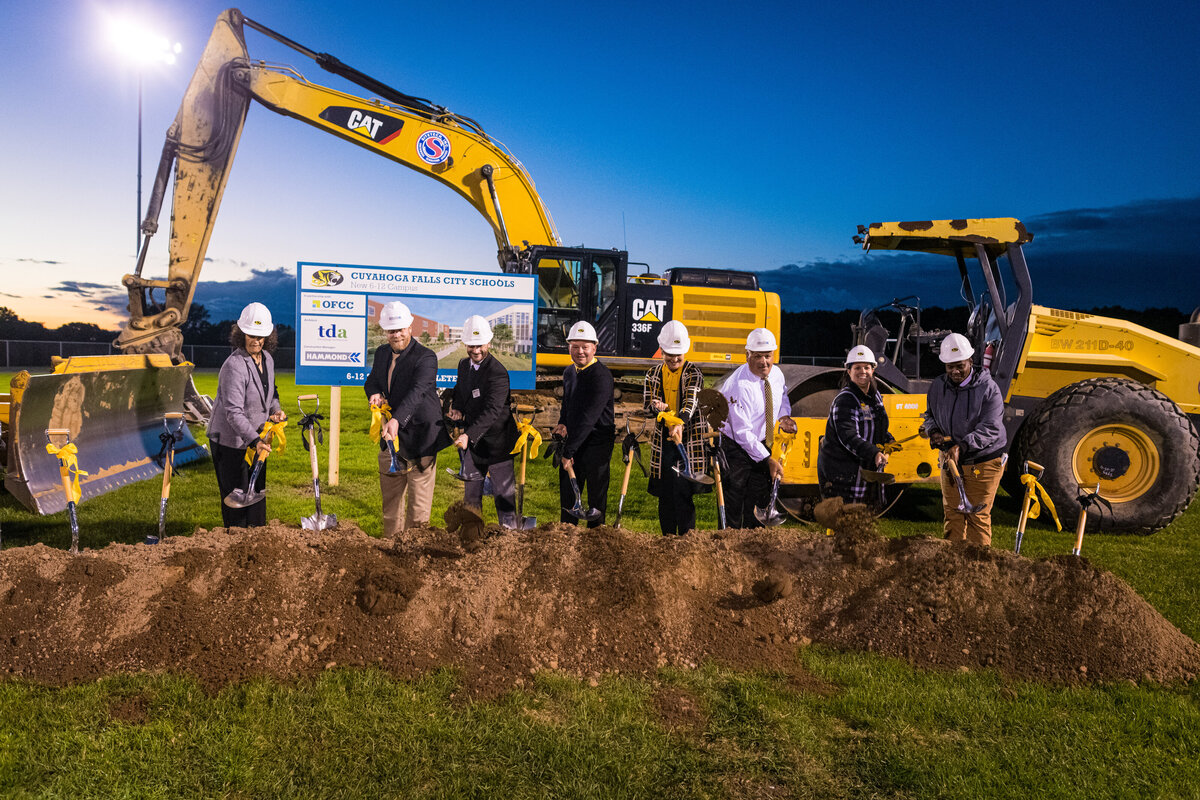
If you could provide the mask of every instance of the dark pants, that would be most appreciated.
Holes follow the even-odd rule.
[[[515,512],[515,474],[512,460],[503,461],[490,465],[477,465],[469,451],[463,451],[462,456],[463,470],[468,473],[475,468],[483,475],[491,475],[492,491],[499,523],[503,527],[514,528],[518,527]],[[481,510],[484,487],[484,479],[464,482],[464,503],[469,506]]]
[[[722,485],[725,497],[727,526],[733,529],[763,527],[754,514],[755,506],[765,508],[770,498],[772,482],[769,470],[768,458],[756,463],[733,439],[723,437],[722,446],[729,468],[722,472]]]
[[[257,503],[245,508],[231,508],[222,501],[233,489],[246,489],[251,467],[245,461],[245,448],[232,448],[210,442],[210,449],[216,473],[221,502],[222,519],[225,528],[262,526],[266,524],[266,512],[265,497]],[[254,488],[258,491],[266,490],[266,462],[261,468]]]
[[[596,521],[587,523],[587,528],[596,528],[604,524],[607,505],[610,477],[610,464],[615,440],[606,436],[595,441],[591,438],[576,452],[573,467],[580,490],[586,497],[584,511],[594,508],[602,512]],[[565,470],[560,469],[559,487],[560,491],[560,503],[563,508],[560,521],[577,524],[579,520],[564,509],[574,507],[575,495],[571,487],[569,478]]]
[[[664,451],[662,455],[662,477],[656,480],[653,493],[658,497],[658,514],[661,530],[664,535],[683,535],[695,528],[696,511],[693,496],[695,489],[692,483],[676,474],[672,467],[676,464],[682,464],[682,459],[676,446],[670,442],[665,442]]]

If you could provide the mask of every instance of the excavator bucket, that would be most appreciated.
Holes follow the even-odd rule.
[[[13,379],[9,415],[5,488],[27,508],[42,515],[62,511],[66,506],[57,459],[45,451],[46,429],[69,429],[71,442],[76,445],[81,476],[82,502],[127,484],[161,475],[162,467],[156,458],[163,447],[160,438],[164,413],[183,411],[185,387],[190,384],[192,364],[173,365],[165,355],[70,358],[58,366],[54,374],[30,375],[23,373]],[[185,426],[175,451],[176,466],[204,457],[207,453]]]

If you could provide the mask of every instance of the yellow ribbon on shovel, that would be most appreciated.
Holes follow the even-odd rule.
[[[541,435],[531,424],[532,417],[519,420],[518,427],[519,436],[513,448],[509,453],[513,455],[520,454],[527,444],[530,446],[530,458],[536,459],[543,440]]]
[[[1020,476],[1021,483],[1028,489],[1031,485],[1034,491],[1031,497],[1031,504],[1027,515],[1027,519],[1035,519],[1040,516],[1041,508],[1039,501],[1039,495],[1053,518],[1058,531],[1062,531],[1062,526],[1053,503],[1047,492],[1032,474],[1026,473]]]
[[[779,424],[777,423],[771,450],[771,457],[778,461],[781,467],[786,464],[788,452],[792,443],[796,437],[797,433],[793,432],[789,433],[782,430]]]
[[[672,412],[668,410],[659,412],[657,416],[657,421],[664,423],[668,428],[684,424],[683,420]]]
[[[60,475],[64,476],[71,475],[72,502],[79,503],[81,499],[81,493],[80,476],[88,476],[88,472],[79,469],[77,459],[77,449],[75,443],[69,443],[61,447],[59,447],[47,442],[46,449],[47,453],[58,457],[60,461]]]
[[[391,407],[386,402],[378,406],[371,406],[371,422],[369,430],[369,435],[373,442],[379,443],[381,437],[384,424],[391,419]]]
[[[263,425],[258,437],[263,441],[269,443],[273,450],[277,452],[283,452],[286,446],[286,439],[283,429],[287,423],[287,419],[279,422],[272,422],[268,420]],[[245,462],[252,466],[255,459],[256,447],[252,445],[246,449]]]

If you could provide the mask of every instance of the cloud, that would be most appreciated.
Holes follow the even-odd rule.
[[[57,286],[51,287],[51,291],[67,293],[75,293],[89,297],[100,294],[111,294],[114,288],[109,284],[104,284],[75,281],[62,281]]]
[[[1115,304],[1133,309],[1176,307],[1187,310],[1200,301],[1200,293],[1196,293],[1196,261],[1183,233],[1200,227],[1200,197],[1173,199],[1151,199],[1114,207],[1070,209],[1036,216],[1023,220],[1035,238],[1023,248],[1031,273],[1035,302],[1052,307],[1078,310]],[[956,263],[948,257],[894,252],[874,252],[853,260],[796,264],[758,273],[762,287],[779,293],[786,311],[861,309],[909,295],[918,295],[923,306],[962,306]]]
[[[15,262],[20,263],[43,264],[48,265],[60,265],[64,263],[59,261],[53,260],[26,258],[13,259]]]
[[[248,279],[233,281],[205,282],[202,278],[197,287],[193,302],[206,306],[210,321],[217,322],[237,318],[244,307],[251,302],[262,302],[270,309],[275,320],[287,324],[294,320],[296,296],[295,270],[282,267],[251,270]]]

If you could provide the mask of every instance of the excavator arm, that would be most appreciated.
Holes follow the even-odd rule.
[[[489,137],[476,122],[424,100],[397,91],[325,54],[313,52],[230,8],[219,16],[165,142],[142,231],[145,237],[135,272],[122,279],[130,295],[130,319],[116,344],[129,353],[164,352],[180,361],[182,338],[178,328],[186,319],[251,99],[279,114],[289,116],[415,170],[451,188],[471,204],[491,225],[497,242],[500,267],[507,272],[530,272],[533,266],[521,256],[523,245],[559,246],[558,234],[525,169],[503,146]],[[378,93],[379,98],[365,99],[311,83],[293,69],[251,61],[243,38],[246,25],[315,60],[321,67]],[[165,197],[172,167],[175,171],[167,280],[155,280],[142,277],[145,255]],[[151,303],[151,291],[158,289],[165,294],[161,307]]]

